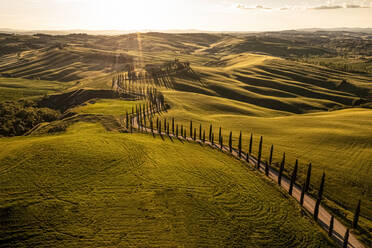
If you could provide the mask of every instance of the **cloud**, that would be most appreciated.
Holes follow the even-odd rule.
[[[321,5],[323,6],[319,6],[311,8],[310,9],[319,10],[323,10],[338,9],[342,9],[343,7],[344,6],[336,5]]]
[[[343,5],[323,5],[310,8],[308,9],[319,10],[325,10],[342,9],[353,9],[366,8],[370,8],[370,6],[365,6],[353,4],[345,4]]]
[[[354,1],[351,3],[347,1],[339,0],[330,0],[326,1],[325,0],[326,4],[320,5],[314,5],[310,6],[305,4],[291,4],[286,0],[281,3],[284,5],[279,4],[275,4],[268,7],[261,3],[267,3],[267,1],[263,1],[257,5],[248,5],[244,3],[240,3],[235,6],[236,8],[246,10],[269,10],[278,11],[301,10],[327,10],[348,9],[355,9],[368,8],[372,8],[372,0],[366,0]],[[249,2],[255,2],[253,0]]]
[[[254,7],[250,7],[246,5],[242,4],[238,4],[237,7],[237,8],[247,10],[271,10],[272,8],[265,7],[261,5],[258,5]]]

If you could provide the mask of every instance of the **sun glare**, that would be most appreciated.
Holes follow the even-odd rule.
[[[167,21],[165,17],[167,12],[171,13],[175,11],[170,8],[174,5],[170,1],[166,0],[160,1],[145,1],[141,0],[133,1],[124,1],[116,0],[104,1],[93,0],[89,6],[89,10],[85,12],[88,16],[87,20],[91,20],[91,22],[87,24],[90,29],[146,29],[167,27]]]

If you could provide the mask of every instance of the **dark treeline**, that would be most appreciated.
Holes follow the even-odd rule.
[[[21,101],[8,102],[4,102],[0,103],[0,136],[17,136],[22,135],[37,125],[43,122],[49,122],[54,121],[60,118],[61,114],[60,112],[49,108],[39,108],[34,101],[26,100],[19,100]]]
[[[173,75],[186,71],[187,72],[192,70],[189,62],[181,62],[177,59],[174,60],[161,65],[146,65],[144,69],[139,70],[135,70],[134,66],[129,66],[125,72],[118,74],[112,78],[112,89],[121,92],[130,93],[134,93],[141,92],[142,85],[146,85],[163,86],[167,88],[174,88],[174,80],[172,76]]]

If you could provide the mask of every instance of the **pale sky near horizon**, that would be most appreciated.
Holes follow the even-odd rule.
[[[0,28],[8,28],[26,30],[58,30],[65,29],[114,30],[135,30],[154,29],[158,30],[181,29],[193,29],[217,31],[253,31],[307,28],[360,27],[372,27],[372,0],[234,0],[103,0],[0,0]]]

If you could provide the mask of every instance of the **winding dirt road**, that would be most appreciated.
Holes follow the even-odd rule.
[[[342,224],[338,220],[334,219],[334,229],[332,237],[338,245],[342,247],[344,238],[347,228]],[[327,210],[320,206],[318,219],[318,223],[328,232],[331,215]],[[176,135],[170,133],[170,137],[208,145],[217,149],[222,150],[227,153],[230,153],[228,145],[222,147],[218,144],[213,144],[208,141],[203,142],[203,141],[199,139],[194,140],[188,136],[186,139],[180,136],[176,137]],[[304,197],[303,207],[313,215],[314,211],[316,200],[306,193]],[[365,248],[350,232],[349,239],[348,248]],[[139,125],[136,116],[133,119],[133,127],[147,133],[151,133],[151,129],[149,128],[142,127]],[[293,188],[292,196],[299,202],[301,194],[301,188],[296,185]],[[283,188],[288,192],[290,184],[290,179],[282,175],[281,186]],[[278,180],[278,172],[273,169],[269,167],[269,176],[267,177],[277,182]],[[243,161],[246,161],[246,154],[242,153],[240,158],[237,150],[234,148],[231,154],[236,158]],[[249,163],[257,168],[257,160],[253,157],[249,155]],[[259,172],[265,173],[265,163],[261,161],[259,168]],[[164,136],[168,136],[165,131],[160,133],[160,134]],[[154,133],[159,135],[158,131],[154,129]]]

